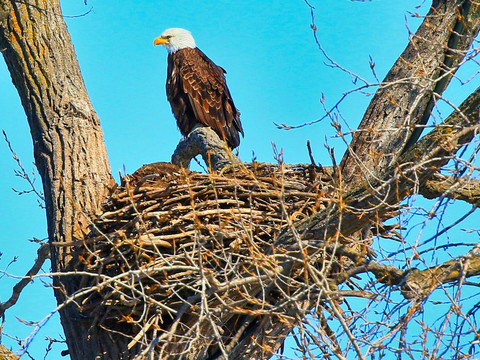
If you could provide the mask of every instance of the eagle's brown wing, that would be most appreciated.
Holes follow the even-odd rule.
[[[168,61],[167,96],[177,121],[178,126],[182,134],[187,135],[198,122],[210,127],[233,148],[237,147],[240,143],[239,132],[243,135],[243,131],[238,111],[235,106],[225,81],[224,70],[215,64],[202,52],[197,48],[186,48],[169,55]]]

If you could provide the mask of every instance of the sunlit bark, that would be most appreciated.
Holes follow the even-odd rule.
[[[69,242],[76,238],[81,238],[89,222],[89,216],[97,213],[108,192],[108,186],[112,184],[110,169],[99,119],[92,106],[86,91],[70,37],[63,19],[58,0],[29,0],[25,1],[1,0],[0,5],[0,48],[18,92],[27,117],[34,146],[35,163],[41,176],[44,190],[49,238],[51,243]],[[73,307],[61,311],[63,324],[73,359],[85,359],[90,357],[81,355],[85,349],[92,348],[91,344],[86,344],[88,325],[84,327],[74,320],[76,315]],[[69,257],[69,248],[52,246],[51,251],[52,266],[54,271],[63,271]],[[55,278],[57,302],[62,303],[65,299],[65,291],[71,290],[71,286],[60,278]]]

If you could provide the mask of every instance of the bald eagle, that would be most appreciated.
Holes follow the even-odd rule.
[[[201,50],[197,48],[194,39],[189,31],[179,28],[171,28],[164,31],[161,36],[154,40],[154,45],[164,45],[168,51],[168,63],[166,87],[167,97],[181,133],[186,137],[198,123],[211,128],[233,149],[238,146],[240,142],[239,132],[243,135],[243,130],[240,120],[240,115],[234,104],[224,76],[225,70],[209,59]]]

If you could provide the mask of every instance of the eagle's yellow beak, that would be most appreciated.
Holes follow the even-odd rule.
[[[154,41],[154,46],[158,45],[162,45],[168,43],[169,41],[168,39],[164,38],[161,36],[159,37],[157,37]]]

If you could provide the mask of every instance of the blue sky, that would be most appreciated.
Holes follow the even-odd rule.
[[[289,163],[309,162],[305,140],[310,139],[316,160],[328,166],[331,162],[323,144],[327,141],[334,149],[339,162],[345,148],[327,119],[317,124],[290,131],[276,129],[273,122],[297,125],[320,118],[325,114],[320,100],[323,92],[327,108],[336,103],[345,92],[355,87],[350,76],[340,70],[325,66],[325,59],[314,40],[311,28],[310,7],[303,1],[150,1],[141,2],[129,0],[118,2],[89,0],[86,6],[82,0],[61,1],[88,91],[102,124],[113,173],[118,181],[118,171],[131,173],[143,164],[159,161],[168,161],[180,137],[165,94],[166,61],[167,53],[162,47],[153,47],[153,39],[168,27],[182,27],[191,31],[198,46],[215,62],[227,70],[227,81],[236,105],[240,109],[245,135],[240,147],[240,157],[250,162],[253,152],[259,161],[274,162],[271,142],[284,149],[285,161]],[[406,22],[413,31],[418,25],[420,20],[410,16],[406,11],[426,13],[426,5],[419,9],[414,8],[422,1],[387,1],[355,2],[344,0],[312,0],[318,29],[318,38],[329,55],[344,67],[374,82],[369,65],[369,55],[373,58],[378,76],[381,80],[408,42]],[[18,196],[10,188],[27,189],[26,182],[14,176],[15,163],[4,141],[0,139],[0,191],[3,200],[0,205],[0,218],[3,222],[0,240],[0,269],[4,269],[17,256],[17,261],[8,267],[8,273],[21,276],[27,271],[36,255],[37,246],[28,239],[46,237],[45,216],[33,194]],[[0,126],[6,133],[27,171],[33,170],[32,144],[25,116],[3,60],[0,65]],[[32,329],[18,321],[15,316],[25,320],[40,320],[56,307],[52,291],[37,279],[34,284],[26,289],[17,305],[8,311],[4,332],[24,339]],[[345,120],[351,128],[356,128],[371,97],[355,92],[341,104],[340,109]],[[44,358],[46,343],[44,337],[60,337],[61,329],[56,314],[39,333],[29,350],[34,358]],[[10,294],[11,287],[17,280],[4,276],[0,280],[0,300],[4,301]],[[454,91],[450,94],[459,101],[472,89],[466,86],[462,91]],[[56,345],[49,358],[59,358],[59,352],[66,346]],[[16,342],[4,335],[2,343],[16,349]],[[86,16],[78,16],[90,10]]]

